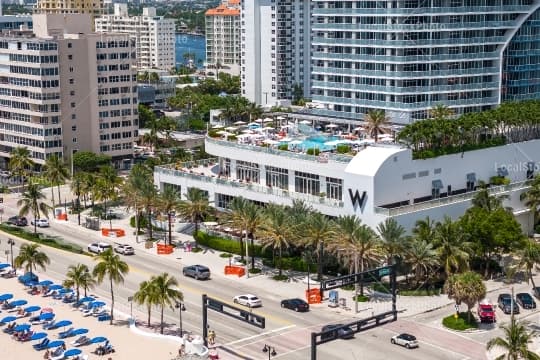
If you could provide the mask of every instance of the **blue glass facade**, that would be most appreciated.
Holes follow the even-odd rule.
[[[512,93],[515,98],[538,97],[538,88],[532,87],[529,78],[538,79],[540,59],[529,50],[534,47],[538,53],[538,14],[531,15],[539,5],[535,0],[386,0],[343,1],[312,0],[312,99],[325,107],[314,111],[323,115],[360,119],[371,109],[383,109],[394,122],[407,123],[427,117],[429,108],[441,103],[451,106],[457,114],[490,109]],[[513,33],[526,17],[530,17],[510,42],[507,52],[508,61],[503,63],[503,51]],[[506,95],[502,96],[501,66],[507,83]]]

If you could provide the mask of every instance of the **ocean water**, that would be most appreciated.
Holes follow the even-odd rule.
[[[176,34],[176,44],[175,48],[176,56],[176,62],[178,65],[185,64],[185,60],[183,56],[186,52],[195,53],[195,64],[198,68],[202,68],[206,57],[205,52],[205,36],[198,36],[183,34]]]

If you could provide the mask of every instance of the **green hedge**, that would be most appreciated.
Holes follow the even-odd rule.
[[[350,152],[351,151],[351,147],[349,145],[343,144],[338,144],[336,148],[336,152],[340,154],[346,154]]]
[[[471,312],[470,319],[471,320],[469,323],[468,316],[468,312],[460,312],[458,318],[455,318],[454,314],[453,314],[442,319],[442,324],[446,327],[453,330],[457,330],[461,331],[471,329],[478,329],[478,323],[475,318]]]
[[[318,156],[320,152],[319,148],[309,148],[308,150],[307,148],[306,154],[309,155],[313,155]]]
[[[283,151],[287,151],[288,149],[288,144],[280,144],[279,146],[278,144],[278,149]]]
[[[66,242],[59,238],[55,238],[45,237],[41,234],[36,234],[32,232],[29,232],[21,228],[7,225],[5,224],[0,224],[0,230],[4,231],[10,234],[24,239],[33,242],[47,246],[68,251],[73,253],[82,254],[85,252],[81,247],[77,245],[72,243]]]
[[[240,242],[236,240],[223,238],[218,236],[208,234],[202,231],[198,231],[194,236],[194,237],[198,244],[220,251],[241,255]],[[253,248],[249,247],[250,255],[254,255],[256,257],[271,257],[272,254],[270,249],[263,251],[261,246],[257,245],[254,245]]]

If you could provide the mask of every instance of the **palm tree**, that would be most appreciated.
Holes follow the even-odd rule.
[[[447,279],[444,286],[444,290],[450,299],[454,299],[457,304],[464,302],[467,306],[468,321],[470,322],[471,311],[470,310],[475,304],[486,296],[486,287],[480,274],[470,271],[468,271],[463,273],[450,275]]]
[[[11,151],[9,163],[9,168],[12,173],[20,177],[22,182],[22,190],[24,190],[24,177],[28,174],[29,170],[34,167],[34,163],[31,158],[31,154],[30,150],[26,147],[16,147]]]
[[[178,286],[178,282],[176,278],[171,276],[167,273],[162,274],[154,277],[155,278],[151,281],[156,304],[160,306],[161,311],[160,328],[160,333],[163,334],[164,326],[164,309],[166,305],[173,308],[177,301],[183,301],[183,296],[182,292],[176,289]]]
[[[439,266],[439,257],[437,251],[434,249],[433,244],[417,238],[413,238],[407,245],[404,256],[405,256],[405,260],[410,266],[415,275],[416,286],[418,286],[422,277],[423,277],[430,273],[430,270]]]
[[[58,203],[61,204],[60,186],[65,180],[69,178],[69,171],[67,167],[62,159],[56,155],[51,156],[47,157],[44,167],[44,175],[48,180],[51,184],[51,191],[56,184],[58,193]],[[53,205],[54,207],[54,194],[52,197]]]
[[[535,178],[531,181],[529,189],[521,194],[520,198],[531,211],[533,214],[533,223],[535,227],[539,220],[538,218],[540,206],[540,174],[535,176]]]
[[[517,267],[519,269],[523,269],[526,273],[532,284],[533,288],[536,287],[534,282],[532,270],[533,270],[535,266],[540,266],[540,245],[535,240],[531,239],[527,239],[525,244],[517,253],[518,260]]]
[[[127,263],[122,260],[119,256],[113,253],[112,249],[109,249],[93,257],[98,262],[93,269],[93,274],[98,284],[101,284],[107,277],[110,283],[111,301],[111,315],[110,324],[113,325],[114,315],[114,306],[115,302],[114,295],[114,284],[124,283],[124,277],[129,271],[129,267]]]
[[[151,312],[152,306],[156,304],[155,288],[153,281],[156,277],[152,277],[149,281],[145,281],[141,282],[139,286],[139,290],[134,294],[133,300],[137,303],[141,305],[146,305],[148,314],[147,322],[147,326],[150,327],[151,323]]]
[[[27,188],[23,193],[21,198],[17,202],[17,206],[21,207],[20,208],[19,213],[20,216],[25,216],[30,213],[31,213],[34,219],[39,219],[41,214],[48,218],[49,210],[52,208],[42,200],[46,199],[46,198],[39,188],[39,185],[35,184],[30,184]],[[37,233],[37,221],[34,221],[34,233]]]
[[[375,142],[379,141],[378,140],[378,135],[382,132],[382,129],[389,123],[389,119],[385,114],[384,110],[369,110],[364,119],[367,123],[367,129],[370,135],[374,137]]]
[[[290,246],[290,242],[294,237],[294,227],[290,220],[290,217],[283,207],[275,204],[270,204],[263,210],[263,216],[264,220],[256,231],[257,236],[260,240],[264,249],[271,247],[274,253],[278,250],[278,266],[279,276],[282,276],[282,251]]]
[[[429,112],[430,118],[434,119],[435,120],[445,120],[454,115],[454,111],[447,106],[441,103],[442,104],[436,104]]]
[[[381,246],[387,257],[387,264],[392,265],[396,263],[396,258],[402,254],[404,248],[405,236],[405,230],[402,226],[398,224],[396,220],[392,218],[388,218],[377,226],[377,231],[379,234],[381,241]]]
[[[308,215],[303,226],[298,226],[297,231],[296,238],[305,244],[311,246],[316,250],[318,262],[317,277],[317,281],[321,282],[323,271],[323,261],[325,249],[325,245],[334,241],[336,234],[336,227],[333,221],[326,216],[318,212],[313,212]]]
[[[186,200],[181,200],[178,209],[179,215],[195,224],[195,233],[199,232],[199,223],[204,220],[204,218],[212,213],[212,210],[209,203],[208,196],[203,190],[196,188],[192,187],[188,189],[186,195],[185,193]]]
[[[504,195],[498,196],[494,196],[490,194],[485,184],[481,183],[479,188],[481,188],[471,201],[472,206],[475,207],[481,208],[489,212],[491,212],[503,206],[503,201],[509,197]]]
[[[78,264],[76,265],[70,265],[66,274],[66,278],[63,283],[63,286],[67,288],[74,287],[76,288],[76,300],[78,303],[80,296],[80,288],[83,288],[86,296],[86,290],[95,287],[95,281],[91,274],[87,265],[83,264]]]
[[[115,169],[112,166],[108,165],[100,168],[97,183],[98,192],[96,194],[98,200],[102,200],[104,204],[104,211],[106,217],[107,215],[107,201],[116,199],[117,195],[117,188],[121,185],[122,181],[118,176]],[[112,230],[112,220],[113,219],[109,218],[110,222],[110,227]]]
[[[533,351],[529,350],[529,344],[533,342],[534,332],[532,331],[528,331],[523,322],[518,321],[512,316],[509,324],[505,325],[500,325],[504,333],[504,337],[497,337],[489,340],[486,346],[487,350],[490,350],[497,347],[502,348],[505,353],[494,359],[496,360],[517,360],[521,359],[526,360],[540,360],[540,356]]]
[[[78,224],[80,227],[81,223],[81,195],[83,195],[84,187],[84,178],[85,174],[82,172],[78,172],[73,176],[72,181],[70,185],[71,191],[76,195],[77,199],[76,201],[77,201],[75,209],[77,211],[78,219]]]
[[[423,220],[416,220],[415,226],[412,230],[413,235],[418,239],[423,240],[429,243],[432,242],[435,235],[435,228],[436,222],[427,217]]]
[[[138,234],[140,230],[140,226],[141,222],[139,221],[142,217],[142,210],[145,209],[145,205],[148,205],[148,209],[150,209],[155,205],[155,201],[157,194],[157,190],[147,181],[152,175],[152,171],[143,164],[137,164],[133,166],[127,179],[124,183],[121,190],[127,206],[127,209],[134,209],[136,218],[136,233]],[[150,238],[151,236],[151,227],[150,229]],[[148,199],[146,199],[146,195],[148,195]]]
[[[169,245],[171,244],[172,240],[172,212],[179,207],[180,203],[180,195],[173,186],[165,186],[163,190],[159,196],[158,202],[159,204],[159,208],[167,214],[168,223]]]
[[[43,252],[39,251],[40,245],[36,244],[23,244],[20,249],[18,256],[14,260],[14,264],[16,268],[24,267],[25,271],[32,274],[34,270],[38,267],[45,271],[46,265],[50,264],[50,260],[48,256]]]
[[[441,264],[444,268],[445,273],[447,278],[456,271],[461,271],[468,268],[469,253],[470,243],[466,241],[466,237],[458,222],[454,222],[447,216],[445,216],[444,221],[436,223],[434,238],[434,244],[439,256]]]

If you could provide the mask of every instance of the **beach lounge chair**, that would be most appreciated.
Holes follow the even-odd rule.
[[[75,301],[75,295],[72,293],[69,294],[65,296],[64,297],[62,301],[64,303],[70,303]]]
[[[43,350],[46,348],[50,341],[48,338],[44,338],[40,343],[36,344],[33,345],[33,348],[38,351]]]
[[[108,311],[104,309],[99,310],[98,312],[94,312],[93,315],[95,317],[100,317],[106,315],[108,315]]]
[[[108,321],[112,318],[111,317],[107,312],[106,314],[99,316],[98,317],[98,321]]]
[[[56,323],[56,321],[54,320],[47,322],[44,324],[43,323],[43,328],[44,330],[48,330],[54,327]]]
[[[19,336],[17,340],[21,342],[25,342],[30,340],[30,339],[34,333],[33,331],[29,331],[23,334],[24,335]]]
[[[65,351],[63,347],[61,346],[60,346],[54,350],[50,355],[50,360],[60,360],[64,358],[64,353]]]
[[[91,339],[84,335],[83,335],[74,341],[70,343],[73,344],[71,345],[78,347],[86,345],[90,342]]]
[[[14,332],[14,328],[15,328],[17,324],[14,322],[13,322],[5,328],[3,330],[4,333],[11,334]]]
[[[59,333],[59,338],[62,339],[68,337],[70,337],[72,332],[73,332],[74,328],[72,327],[67,330]]]

